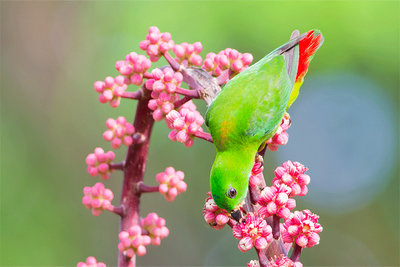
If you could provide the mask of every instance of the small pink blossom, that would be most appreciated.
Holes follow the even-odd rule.
[[[94,150],[94,153],[89,154],[86,158],[86,162],[88,166],[87,170],[90,175],[94,177],[100,175],[103,180],[107,180],[108,179],[110,175],[114,170],[109,168],[109,163],[110,163],[114,160],[115,156],[114,152],[110,151],[109,150],[106,154],[102,148],[99,147]]]
[[[152,110],[154,110],[153,115],[154,120],[159,121],[165,118],[165,116],[175,108],[174,103],[179,99],[179,95],[175,92],[176,88],[180,86],[183,80],[182,74],[178,72],[174,72],[171,68],[168,67],[163,70],[159,69],[153,69],[151,73],[153,78],[147,80],[145,84],[147,89],[152,91],[151,95],[153,99],[149,100],[148,107]]]
[[[284,219],[288,218],[291,214],[290,210],[296,207],[296,200],[287,197],[291,191],[290,187],[289,187],[284,184],[282,184],[277,188],[273,186],[271,187],[265,187],[262,191],[259,198],[258,202],[262,207],[258,210],[259,214],[265,217],[268,217],[275,214],[280,217]]]
[[[289,136],[287,132],[286,131],[290,126],[291,125],[291,121],[290,117],[288,113],[285,113],[283,118],[282,119],[281,124],[278,128],[273,137],[270,138],[267,142],[267,148],[271,151],[277,151],[280,144],[281,145],[285,145],[288,141]]]
[[[97,262],[97,261],[95,257],[88,257],[86,261],[87,262],[79,262],[77,265],[77,267],[106,267],[106,265],[102,262]]]
[[[288,219],[284,222],[283,226],[282,237],[283,241],[287,243],[294,242],[302,248],[307,247],[311,247],[318,244],[320,239],[318,233],[323,230],[322,226],[318,222],[319,216],[313,214],[308,210],[296,211],[290,215]]]
[[[115,108],[116,107],[120,104],[121,95],[124,93],[127,88],[127,84],[130,84],[130,81],[126,78],[120,75],[114,78],[110,76],[106,77],[104,82],[100,81],[96,81],[94,84],[94,88],[99,94],[100,92],[99,101],[104,104],[105,103],[110,102],[110,106]]]
[[[207,192],[208,197],[205,202],[205,204],[203,210],[203,215],[206,222],[215,229],[218,230],[222,229],[226,224],[229,220],[229,216],[228,212],[224,209],[219,208],[215,203],[212,197],[211,192]]]
[[[174,42],[171,38],[171,34],[169,32],[161,33],[160,32],[160,31],[157,27],[153,26],[149,28],[149,32],[146,36],[146,40],[140,42],[139,47],[146,52],[152,62],[156,62],[162,55],[164,53],[169,50],[173,48],[174,44]]]
[[[111,202],[111,201],[114,197],[112,191],[110,189],[106,189],[102,183],[98,182],[92,187],[85,187],[83,191],[85,195],[82,200],[83,205],[85,205],[88,209],[92,209],[92,212],[94,216],[99,216],[102,212],[103,210],[107,210],[112,207]]]
[[[143,75],[151,66],[151,61],[143,55],[139,55],[135,52],[131,52],[130,54],[126,55],[125,60],[123,60],[117,61],[115,66],[118,71],[124,76],[127,78],[126,80],[136,85],[140,86],[143,82]]]
[[[276,177],[272,181],[274,186],[278,188],[281,184],[285,184],[290,187],[292,191],[289,196],[292,197],[297,195],[302,196],[306,195],[308,191],[307,185],[310,183],[310,177],[305,173],[308,169],[298,162],[286,161],[288,162],[283,163],[282,167],[276,167],[275,172]]]
[[[106,122],[106,126],[109,128],[103,134],[103,138],[107,141],[111,141],[111,147],[115,149],[118,149],[123,143],[126,147],[127,146],[131,145],[133,141],[132,137],[131,137],[135,130],[132,124],[131,124],[127,122],[125,117],[120,116],[115,120],[111,118],[109,118]]]
[[[160,183],[159,188],[159,192],[164,195],[167,201],[173,201],[178,194],[185,192],[187,188],[187,184],[183,181],[184,177],[184,173],[181,171],[176,171],[173,167],[170,167],[166,168],[165,172],[157,174],[156,176],[156,180]]]
[[[127,230],[129,231],[121,231],[119,234],[120,243],[118,244],[118,248],[120,252],[124,252],[125,256],[129,258],[133,257],[135,254],[139,256],[142,256],[146,254],[146,246],[150,244],[151,240],[150,236],[141,234],[142,229],[138,225],[134,225]]]
[[[248,264],[247,262],[247,267],[260,267],[259,261],[257,260],[251,260]]]
[[[167,237],[169,233],[169,229],[165,226],[165,219],[164,219],[160,217],[155,213],[149,213],[148,216],[140,221],[140,226],[144,229],[142,230],[147,230],[149,231],[149,235],[151,239],[151,243],[154,245],[160,245],[161,239]]]
[[[202,67],[208,72],[214,76],[218,76],[222,74],[223,71],[227,69],[231,69],[231,73],[229,77],[225,82],[225,83],[235,76],[239,73],[248,68],[248,65],[252,63],[253,57],[251,54],[247,53],[241,54],[237,50],[229,48],[225,48],[227,49],[221,51],[217,54],[211,52],[207,54],[206,58]]]
[[[245,217],[241,219],[240,223],[234,226],[233,227],[233,236],[238,239],[240,239],[238,246],[241,251],[245,252],[249,250],[254,246],[258,249],[265,249],[273,237],[272,234],[272,228],[268,225],[264,219],[253,213],[248,213]]]
[[[258,163],[255,163],[252,169],[249,179],[249,185],[252,187],[256,187],[261,184],[261,179],[263,179],[263,175],[262,172],[264,168],[260,162],[256,162]]]
[[[201,66],[202,62],[202,58],[199,54],[202,50],[202,45],[200,42],[196,42],[193,44],[189,44],[185,42],[181,44],[176,44],[172,49],[176,56],[175,60],[179,63],[188,66],[188,65]]]
[[[299,262],[294,262],[283,254],[279,255],[281,256],[277,256],[275,255],[270,261],[267,266],[268,267],[302,267],[303,265]]]
[[[169,138],[173,141],[177,141],[183,143],[187,147],[191,147],[194,141],[195,135],[198,131],[203,132],[202,125],[204,122],[204,120],[200,113],[196,110],[191,110],[188,108],[193,108],[194,104],[186,104],[181,107],[179,112],[175,110],[171,110],[166,117],[166,122],[168,127],[173,130],[169,133]]]

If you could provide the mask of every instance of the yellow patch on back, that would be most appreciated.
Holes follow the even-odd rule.
[[[297,98],[299,94],[299,90],[301,86],[302,85],[304,80],[299,81],[295,82],[294,87],[291,93],[288,104],[286,108],[286,110],[290,107]]]
[[[220,143],[219,141],[220,146],[224,146],[226,141],[229,140],[228,134],[232,131],[233,127],[233,123],[227,120],[224,120],[220,125],[220,130],[219,128],[220,135],[219,133],[220,139]]]

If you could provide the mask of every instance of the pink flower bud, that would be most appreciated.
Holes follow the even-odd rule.
[[[153,90],[153,85],[155,81],[154,79],[148,79],[145,83],[145,87],[149,90]]]
[[[180,45],[176,45],[173,47],[173,51],[175,55],[179,58],[184,56],[185,54],[185,49]]]
[[[249,53],[244,53],[243,55],[242,53],[242,57],[241,59],[244,65],[248,65],[251,64],[252,60],[253,62],[253,56]]]
[[[153,113],[153,117],[155,121],[161,121],[164,117],[164,115],[161,109],[156,109]]]
[[[188,133],[182,130],[178,132],[176,136],[177,141],[182,143],[186,142],[189,138],[189,137]]]
[[[246,252],[250,250],[253,246],[253,240],[249,237],[245,237],[241,239],[238,245],[238,247],[242,252]]]
[[[101,81],[96,81],[94,84],[94,88],[98,93],[102,93],[103,92],[105,87],[105,83]]]
[[[193,44],[194,48],[194,49],[197,54],[201,53],[201,52],[203,48],[202,44],[200,42],[196,42]]]
[[[110,76],[109,76],[105,78],[105,87],[110,88],[114,85],[115,81],[114,83],[114,78],[113,78]]]
[[[232,68],[233,70],[237,72],[240,72],[242,70],[243,66],[243,65],[242,61],[238,60],[237,59],[234,63],[233,61]]]
[[[139,86],[142,84],[143,80],[141,75],[137,74],[133,74],[130,79],[131,83],[136,85]]]
[[[297,178],[299,185],[308,185],[310,182],[310,177],[308,175],[304,174],[299,174]]]
[[[256,239],[255,238],[254,245],[257,249],[265,249],[267,247],[268,243],[266,239],[262,237],[260,237]]]
[[[145,41],[141,41],[139,44],[140,49],[143,50],[147,50],[148,47],[150,42],[147,40],[143,40]]]
[[[147,49],[147,55],[152,56],[157,56],[159,52],[158,46],[153,44],[150,44]]]

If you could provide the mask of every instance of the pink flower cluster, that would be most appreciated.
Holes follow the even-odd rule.
[[[297,245],[303,248],[306,247],[312,247],[318,244],[320,240],[318,233],[323,230],[322,226],[318,222],[319,216],[313,214],[308,210],[303,210],[303,212],[299,211],[295,211],[284,223],[283,226],[285,231],[282,232],[282,237],[283,241],[287,243],[296,242]]]
[[[110,173],[114,171],[114,169],[110,169],[108,164],[112,162],[114,160],[115,156],[114,152],[110,151],[109,150],[106,154],[102,148],[99,147],[94,150],[94,153],[89,154],[86,158],[86,162],[88,166],[87,170],[90,175],[95,177],[99,175],[100,174],[102,179],[105,180],[109,179]]]
[[[288,141],[289,136],[287,132],[286,131],[290,126],[291,125],[291,121],[290,117],[288,113],[285,113],[280,126],[278,128],[273,137],[270,138],[267,142],[267,148],[271,151],[277,151],[280,144],[281,145],[285,145]]]
[[[261,184],[261,179],[263,179],[263,177],[262,172],[264,168],[261,163],[257,162],[258,163],[255,163],[252,169],[249,179],[249,185],[252,187],[256,187]]]
[[[131,52],[130,54],[126,55],[125,60],[123,60],[117,61],[115,66],[117,70],[122,74],[120,75],[126,76],[129,81],[133,84],[140,86],[143,82],[143,75],[151,66],[151,61],[143,55],[139,55],[135,52]]]
[[[215,229],[218,230],[222,229],[226,224],[229,220],[229,216],[228,212],[224,209],[219,208],[215,203],[212,197],[211,192],[206,193],[209,197],[206,199],[205,204],[203,210],[203,215],[206,222]]]
[[[164,195],[167,201],[173,201],[178,194],[185,192],[187,188],[187,184],[183,181],[184,177],[184,173],[181,171],[177,171],[172,167],[168,167],[165,171],[156,175],[156,180],[160,183],[159,188],[159,192]]]
[[[258,202],[262,207],[258,210],[259,214],[265,217],[268,217],[275,214],[280,217],[284,219],[288,218],[291,214],[290,210],[296,207],[296,203],[295,199],[287,198],[291,191],[290,187],[286,186],[285,184],[281,184],[280,187],[265,187],[262,191],[259,198]]]
[[[268,267],[304,267],[302,266],[304,265],[299,262],[294,262],[290,259],[285,256],[286,255],[281,254],[280,256],[276,256],[270,260],[269,264],[268,262]]]
[[[173,48],[174,44],[174,42],[171,38],[171,34],[169,32],[161,33],[160,34],[160,30],[155,26],[153,26],[149,28],[149,32],[146,36],[146,40],[140,42],[139,45],[140,49],[146,51],[146,53],[150,58],[151,61],[154,62],[158,61],[162,54],[169,50]]]
[[[291,188],[291,192],[289,196],[292,197],[297,195],[304,196],[308,191],[307,185],[310,183],[310,178],[308,175],[304,174],[308,169],[298,162],[286,161],[288,162],[283,163],[282,167],[277,167],[275,171],[275,177],[272,182],[275,187],[279,188],[281,184],[285,184]]]
[[[141,226],[143,230],[147,230],[149,231],[149,235],[151,239],[151,243],[154,245],[160,245],[161,239],[162,239],[168,236],[169,232],[168,228],[166,226],[165,228],[166,221],[155,213],[149,213],[148,216],[140,221],[140,226]]]
[[[127,88],[127,84],[131,82],[125,78],[124,77],[119,75],[114,80],[114,78],[110,76],[106,77],[104,82],[100,81],[96,81],[94,84],[94,88],[99,94],[100,92],[99,101],[104,104],[105,103],[110,102],[110,106],[114,108],[118,106],[119,106],[121,97]]]
[[[88,257],[85,264],[85,262],[79,262],[77,265],[77,267],[106,267],[106,266],[103,262],[99,262],[99,264],[96,259],[97,258],[92,257]]]
[[[187,103],[181,107],[180,111],[172,110],[166,117],[167,126],[172,130],[169,135],[169,138],[173,141],[177,141],[183,143],[187,147],[191,147],[194,142],[195,135],[198,131],[203,132],[202,125],[204,122],[204,120],[200,113],[196,110],[196,106],[192,103]]]
[[[182,74],[178,72],[174,72],[171,68],[168,67],[163,70],[159,69],[153,69],[151,73],[153,78],[147,80],[145,84],[147,89],[153,91],[151,95],[153,99],[149,100],[148,107],[152,110],[154,110],[153,115],[154,120],[159,121],[163,119],[166,115],[174,109],[174,102],[179,99],[179,95],[175,93],[176,88],[180,86],[183,79]]]
[[[151,243],[151,239],[149,236],[145,235],[141,235],[141,230],[140,226],[136,225],[134,225],[127,230],[129,231],[121,231],[119,235],[120,242],[118,246],[119,251],[126,253],[126,257],[130,258],[134,256],[135,254],[139,256],[142,256],[146,254],[146,248],[145,246],[149,245]]]
[[[104,210],[108,210],[112,205],[111,206],[111,201],[114,197],[112,192],[110,189],[106,189],[104,185],[102,183],[98,182],[92,187],[85,187],[83,191],[85,195],[82,200],[83,205],[85,205],[88,209],[92,209],[92,212],[94,216],[99,216],[102,212]]]
[[[128,123],[125,117],[120,116],[115,120],[111,118],[109,118],[106,122],[106,126],[109,128],[103,134],[103,138],[107,141],[111,141],[111,147],[115,149],[118,149],[121,145],[122,143],[127,146],[131,145],[133,141],[132,137],[131,136],[134,132],[135,130],[132,124]]]
[[[223,71],[230,68],[233,71],[229,78],[233,78],[233,77],[247,68],[249,64],[253,61],[253,57],[250,53],[246,53],[242,54],[236,50],[231,48],[227,48],[221,51],[217,54],[211,52],[207,54],[206,58],[202,67],[208,72],[212,72],[212,75],[217,76],[221,75]]]
[[[175,60],[179,63],[184,65],[186,66],[190,65],[201,66],[202,62],[202,57],[198,55],[202,50],[203,48],[201,43],[200,42],[196,42],[193,44],[188,44],[187,42],[183,42],[185,43],[175,45],[172,49],[172,50],[176,56]]]
[[[233,236],[238,239],[240,239],[238,246],[241,251],[245,252],[251,249],[253,246],[260,250],[266,248],[269,242],[271,242],[273,238],[272,234],[272,230],[270,226],[269,226],[264,219],[253,213],[248,213],[245,217],[241,219],[240,223],[234,226],[233,227]]]

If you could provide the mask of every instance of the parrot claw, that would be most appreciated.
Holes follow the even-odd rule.
[[[264,159],[263,158],[260,154],[256,153],[256,155],[255,162],[257,163],[261,163],[260,167],[258,168],[262,168],[264,163]]]

